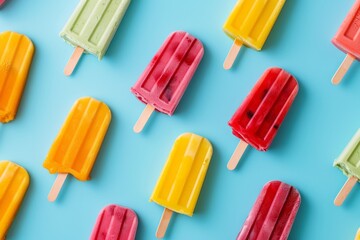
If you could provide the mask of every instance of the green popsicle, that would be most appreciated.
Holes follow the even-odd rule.
[[[70,59],[69,63],[75,64],[74,68],[82,53],[90,53],[97,56],[100,61],[106,52],[121,21],[129,5],[131,0],[81,0],[67,23],[59,35],[67,42],[77,48],[77,54],[80,56],[74,56]]]
[[[348,144],[339,157],[334,161],[334,166],[338,168],[349,178],[338,195],[335,200],[335,205],[340,206],[343,202],[353,187],[360,178],[360,129],[359,129]]]

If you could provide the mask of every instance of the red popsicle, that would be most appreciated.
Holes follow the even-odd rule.
[[[301,202],[301,198],[299,192],[294,187],[279,181],[273,181],[266,184],[262,190],[242,228],[236,239],[239,240],[287,240],[296,216]]]
[[[134,240],[137,231],[138,221],[136,213],[130,209],[116,205],[112,204],[104,208],[100,213],[90,238],[90,240]]]
[[[332,80],[332,84],[339,84],[355,59],[360,60],[360,0],[356,0],[356,1],[346,18],[340,27],[338,31],[332,40],[332,43],[341,50],[347,54],[345,59],[337,71]]]
[[[272,142],[278,130],[290,108],[298,92],[298,84],[296,80],[291,74],[280,68],[269,68],[261,77],[229,122],[229,124],[232,128],[233,134],[241,139],[239,144],[231,158],[228,164],[228,169],[232,170],[235,169],[248,144],[260,151],[266,151]]]
[[[5,0],[0,0],[0,8],[3,4],[4,6],[4,3],[7,1]]]

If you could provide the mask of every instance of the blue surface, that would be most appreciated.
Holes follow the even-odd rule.
[[[358,183],[342,207],[334,207],[333,200],[346,179],[340,171],[332,167],[333,160],[337,157],[358,128],[360,119],[360,64],[355,63],[340,86],[331,86],[330,79],[345,56],[329,42],[354,2],[350,0],[335,1],[319,0],[288,1],[285,6],[262,52],[244,49],[241,53],[234,69],[230,71],[222,70],[222,63],[232,42],[222,31],[222,25],[237,0],[221,1],[167,0],[133,1],[104,59],[100,63],[95,56],[84,56],[74,74],[70,79],[63,75],[63,69],[73,50],[57,36],[79,1],[10,0],[0,12],[0,31],[13,30],[29,35],[36,46],[36,54],[16,121],[1,127],[0,148],[0,159],[9,159],[24,166],[31,174],[31,186],[8,236],[8,240],[87,239],[101,208],[112,202],[133,208],[139,215],[138,239],[153,239],[163,208],[148,201],[175,138],[183,132],[194,132],[208,138],[214,145],[214,154],[193,218],[176,214],[170,226],[166,239],[234,239],[241,227],[262,187],[267,181],[277,179],[298,187],[303,201],[289,239],[335,239],[353,239],[360,222],[360,191]],[[133,125],[144,107],[128,90],[132,86],[169,33],[175,30],[187,30],[204,42],[205,56],[174,116],[155,114],[142,134],[137,135],[132,132]],[[86,95],[93,96],[106,102],[112,110],[113,120],[94,168],[91,181],[81,182],[69,177],[56,203],[48,203],[47,195],[55,178],[42,167],[42,163],[71,106],[76,99]],[[301,85],[299,95],[268,152],[259,152],[253,149],[248,150],[236,171],[231,172],[226,169],[226,164],[238,142],[226,123],[265,69],[271,66],[280,66],[295,75]]]

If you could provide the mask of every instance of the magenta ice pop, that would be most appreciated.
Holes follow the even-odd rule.
[[[113,204],[102,209],[96,221],[94,228],[90,237],[90,240],[135,240],[138,223],[138,219],[136,213],[132,210],[128,208]]]
[[[153,58],[139,79],[131,89],[132,93],[141,101],[148,105],[147,106],[134,127],[134,131],[138,133],[141,131],[154,110],[167,114],[171,116],[175,111],[182,97],[202,59],[204,52],[203,44],[197,39],[188,33],[182,31],[172,32],[160,49]]]

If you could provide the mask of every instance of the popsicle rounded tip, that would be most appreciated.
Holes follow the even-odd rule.
[[[235,170],[236,166],[237,165],[235,165],[230,162],[227,164],[227,169],[231,171]]]
[[[50,202],[54,202],[56,200],[57,196],[54,196],[49,194],[48,197],[48,201]]]
[[[225,70],[230,70],[232,68],[232,64],[227,63],[229,62],[224,62],[223,67]]]
[[[139,133],[143,130],[143,127],[136,125],[133,127],[133,131],[138,134]]]
[[[161,239],[165,237],[164,236],[163,233],[156,232],[156,234],[155,235],[157,239]]]
[[[337,200],[336,198],[334,201],[334,205],[339,207],[340,206],[342,205],[342,202]]]

